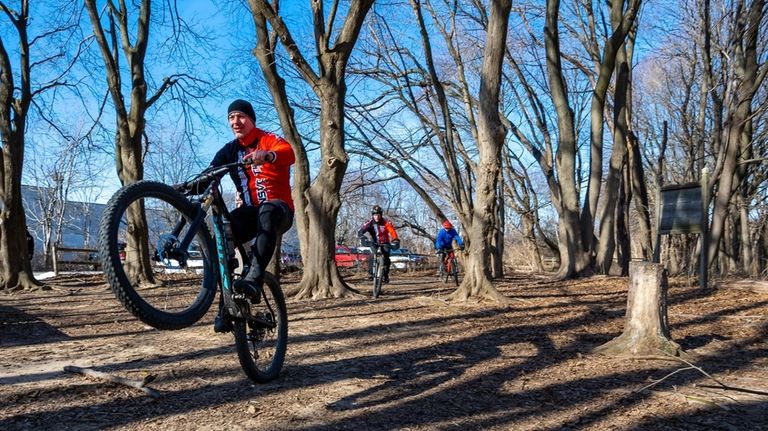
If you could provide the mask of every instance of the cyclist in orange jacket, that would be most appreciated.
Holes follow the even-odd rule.
[[[255,112],[250,102],[238,98],[228,106],[227,120],[235,138],[223,146],[215,155],[209,166],[213,167],[239,161],[251,163],[229,173],[237,191],[237,208],[231,211],[231,227],[233,235],[242,243],[253,240],[250,271],[243,278],[234,282],[233,286],[236,291],[246,294],[253,302],[259,302],[264,273],[276,247],[278,235],[286,232],[292,224],[294,216],[294,206],[291,195],[290,170],[295,161],[295,155],[289,143],[279,136],[257,128]],[[175,185],[181,192],[196,194],[202,192],[211,180],[193,184]],[[218,315],[214,324],[216,332],[226,332],[230,330]]]
[[[382,252],[384,259],[384,273],[382,282],[386,283],[390,282],[388,277],[390,266],[390,249],[398,249],[400,245],[396,230],[390,221],[383,218],[383,213],[382,209],[379,205],[375,205],[372,209],[372,218],[361,227],[358,232],[358,237],[365,246],[368,238],[364,237],[366,233],[370,234],[374,244],[382,245]],[[373,277],[372,270],[372,254],[369,260],[369,274],[371,278]]]

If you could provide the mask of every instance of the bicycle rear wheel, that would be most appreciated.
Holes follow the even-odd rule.
[[[234,337],[239,360],[242,368],[247,376],[253,381],[259,383],[265,383],[277,378],[283,364],[287,347],[287,311],[284,296],[277,280],[270,274],[266,274],[263,286],[261,299],[258,304],[241,303],[243,307],[247,307],[250,311],[247,319],[237,319],[234,323]]]
[[[141,181],[122,188],[109,201],[102,216],[99,233],[99,249],[103,270],[114,293],[126,309],[143,322],[157,329],[180,329],[194,324],[206,313],[214,299],[216,291],[215,247],[205,222],[200,225],[191,244],[189,253],[178,249],[179,240],[187,234],[189,225],[198,209],[182,195],[168,185],[150,181]],[[182,229],[174,235],[174,226]],[[167,258],[161,258],[159,249]]]
[[[376,257],[376,261],[374,271],[374,276],[373,297],[376,298],[380,295],[383,278],[384,267],[383,258],[381,254]]]

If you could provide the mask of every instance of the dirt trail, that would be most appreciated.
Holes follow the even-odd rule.
[[[194,327],[168,333],[149,328],[124,311],[98,275],[64,276],[54,279],[59,290],[0,296],[0,430],[130,429],[135,430],[243,429],[290,430],[437,430],[468,429],[509,430],[768,429],[768,295],[742,290],[719,290],[701,297],[687,279],[671,280],[669,315],[672,337],[696,358],[696,365],[732,389],[724,389],[714,380],[681,362],[618,359],[590,355],[589,350],[621,333],[628,280],[610,277],[561,282],[519,274],[498,285],[503,294],[520,299],[509,306],[476,303],[454,304],[442,300],[453,290],[427,273],[396,273],[377,301],[369,297],[318,301],[289,301],[289,352],[279,380],[254,387],[240,370],[231,336],[212,332],[212,311]],[[163,395],[156,400],[135,389],[62,371],[65,365],[75,365],[137,380],[154,376],[149,386]],[[351,273],[348,280],[364,287],[368,282]]]

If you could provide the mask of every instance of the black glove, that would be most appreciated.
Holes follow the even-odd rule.
[[[371,242],[365,237],[360,237],[359,239],[362,247],[363,246],[367,247],[371,246]]]
[[[464,251],[465,250],[465,246],[463,245],[462,244],[459,248],[460,251]]]
[[[400,242],[399,240],[395,240],[391,242],[391,247],[396,250],[400,248]]]

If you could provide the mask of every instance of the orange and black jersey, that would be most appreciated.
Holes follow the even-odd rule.
[[[362,226],[358,232],[358,237],[364,237],[364,233],[369,233],[375,240],[378,244],[387,244],[398,239],[397,233],[392,223],[382,217],[378,223],[372,219],[371,219]]]
[[[265,201],[274,200],[284,201],[293,211],[294,207],[291,194],[290,175],[290,167],[295,161],[295,156],[293,150],[288,142],[275,135],[256,128],[242,141],[251,143],[245,146],[237,139],[229,142],[217,152],[210,165],[218,166],[239,161],[246,155],[258,149],[271,152],[273,156],[273,162],[258,165],[254,164],[241,167],[230,173],[233,182],[245,205],[258,206]]]

